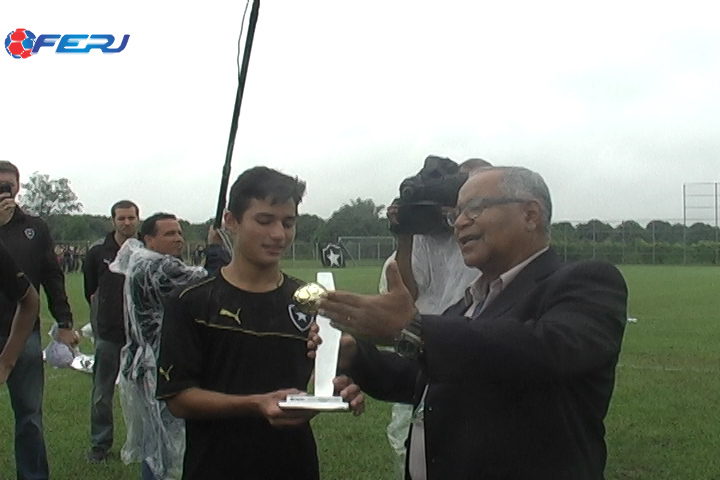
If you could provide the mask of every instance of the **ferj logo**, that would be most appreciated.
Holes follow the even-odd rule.
[[[87,54],[94,48],[105,53],[118,53],[123,51],[127,45],[130,35],[124,34],[119,46],[112,48],[116,38],[109,34],[67,34],[63,35],[55,34],[42,34],[37,36],[27,29],[18,28],[8,34],[5,39],[5,50],[12,58],[23,59],[37,54],[41,47],[55,47],[55,54]]]

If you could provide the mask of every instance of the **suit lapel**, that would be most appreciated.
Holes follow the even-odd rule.
[[[499,317],[517,303],[518,298],[522,298],[529,291],[540,281],[548,276],[558,269],[561,263],[560,259],[553,249],[549,249],[525,267],[510,284],[504,289],[499,294],[477,318],[484,319]]]

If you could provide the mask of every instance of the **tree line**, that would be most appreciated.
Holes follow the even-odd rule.
[[[718,264],[720,232],[717,227],[698,222],[689,226],[660,220],[652,220],[644,226],[633,220],[624,221],[615,226],[596,219],[583,223],[558,222],[551,225],[552,245],[563,250],[569,258],[582,254],[585,259],[590,251],[594,258],[605,252],[613,251],[612,258],[620,256],[626,261],[634,252],[644,258],[651,256],[655,264],[659,255],[666,255],[670,264],[681,258],[685,264],[689,257],[703,263],[713,260]],[[93,242],[107,234],[112,229],[109,216],[80,214],[82,206],[65,178],[55,180],[36,172],[27,184],[22,184],[26,192],[20,202],[24,208],[42,217],[48,222],[56,242]],[[365,236],[369,237],[390,236],[388,222],[384,214],[385,206],[376,204],[372,199],[357,198],[343,205],[327,219],[312,214],[300,214],[297,220],[296,241],[310,244],[332,242],[343,236]],[[204,243],[211,218],[204,222],[195,224],[181,220],[186,240],[190,243]]]

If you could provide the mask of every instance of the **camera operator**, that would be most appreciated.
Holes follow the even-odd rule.
[[[14,163],[0,159],[0,239],[34,288],[39,291],[41,284],[45,292],[50,313],[57,323],[59,340],[71,347],[76,346],[80,338],[73,328],[73,318],[65,289],[64,274],[55,254],[53,241],[47,224],[40,218],[26,213],[14,202],[20,187],[19,172]],[[15,458],[18,478],[48,478],[49,474],[43,429],[42,406],[44,386],[44,368],[40,332],[40,320],[37,316],[33,330],[29,337],[8,381],[8,388],[15,419]],[[11,330],[18,302],[0,295],[0,337],[6,337]]]
[[[415,300],[415,304],[421,314],[440,314],[461,299],[470,283],[478,277],[478,270],[466,266],[452,229],[444,218],[444,212],[455,207],[459,189],[472,171],[492,164],[482,159],[468,159],[459,166],[448,159],[430,156],[419,174],[403,181],[400,188],[401,197],[395,200],[387,210],[392,232],[396,233],[398,245],[395,256],[403,282]],[[387,428],[388,441],[396,454],[395,469],[399,478],[404,479],[406,451],[405,445],[411,421],[412,405],[398,403],[393,405],[391,420]]]

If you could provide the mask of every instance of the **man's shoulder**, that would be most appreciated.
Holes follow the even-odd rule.
[[[47,223],[40,217],[26,212],[22,210],[18,210],[18,214],[15,215],[14,219],[16,223],[24,228],[33,228],[43,232],[49,230]]]
[[[107,248],[109,240],[109,235],[107,235],[97,240],[91,244],[88,250],[88,254],[93,253],[97,253],[95,252],[101,251]]]
[[[612,284],[622,288],[626,289],[626,282],[620,270],[614,265],[605,261],[595,260],[579,260],[581,261],[562,262],[558,265],[557,269],[549,276],[548,281],[555,283],[564,283],[572,281],[581,281],[600,284]]]
[[[566,262],[561,263],[559,270],[567,274],[588,273],[615,274],[620,274],[620,270],[613,264],[604,261],[591,259],[592,260],[582,260]]]

